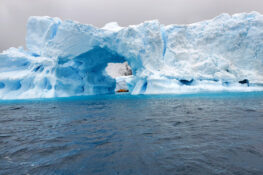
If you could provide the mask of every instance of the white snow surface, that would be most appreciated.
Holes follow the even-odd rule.
[[[117,77],[126,76],[132,75],[132,73],[131,69],[128,64],[129,63],[125,62],[123,63],[108,63],[107,67],[105,69],[107,74],[113,78],[115,78],[116,80]]]
[[[44,98],[115,93],[115,89],[119,86],[128,88],[131,94],[191,93],[203,91],[263,91],[263,15],[256,12],[250,13],[242,13],[233,15],[223,14],[213,19],[188,25],[162,25],[157,20],[149,21],[136,25],[121,27],[115,22],[107,24],[102,28],[67,20],[63,21],[59,18],[43,17],[32,17],[28,18],[26,42],[27,49],[19,48],[11,48],[0,53],[0,99],[11,99]],[[127,61],[132,70],[133,75],[126,77],[110,76],[105,69],[109,63],[122,63]],[[110,71],[114,73],[115,69]]]

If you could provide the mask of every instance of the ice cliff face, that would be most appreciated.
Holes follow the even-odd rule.
[[[225,90],[236,91],[242,91],[263,90],[263,16],[255,12],[232,15],[223,14],[213,19],[188,25],[162,25],[157,21],[148,21],[141,24],[127,27],[121,27],[116,23],[109,23],[102,28],[98,28],[91,25],[86,25],[67,20],[63,21],[58,18],[42,17],[30,17],[28,21],[26,42],[27,50],[11,48],[0,54],[0,99],[39,98],[84,95],[114,93],[119,88],[127,88],[131,94],[178,93]],[[109,63],[122,63],[127,61],[132,70],[133,76],[112,77],[106,70]]]

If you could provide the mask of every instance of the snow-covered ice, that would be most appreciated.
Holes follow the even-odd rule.
[[[187,93],[206,91],[263,91],[263,15],[256,12],[242,13],[233,15],[223,14],[213,19],[188,25],[162,25],[157,20],[147,21],[138,25],[133,25],[126,27],[121,27],[115,22],[109,23],[101,28],[68,20],[63,21],[59,18],[43,17],[30,17],[27,24],[26,49],[21,48],[11,48],[0,53],[0,99],[17,99],[58,97],[84,95],[115,93],[116,89],[127,88],[131,94]],[[111,65],[124,65],[126,61],[132,70],[132,76],[120,66],[115,67]]]

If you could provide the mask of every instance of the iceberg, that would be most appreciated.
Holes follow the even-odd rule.
[[[131,25],[127,27],[121,27],[115,22],[111,22],[100,28],[87,24],[81,24],[74,21],[48,17],[29,17],[27,25],[26,48],[11,48],[0,53],[0,99],[49,98],[101,94],[114,94],[119,89],[127,89],[130,94],[153,94],[194,93],[204,91],[263,91],[263,15],[255,12],[231,15],[223,14],[212,19],[187,25],[161,25],[158,20],[146,21],[138,25]]]

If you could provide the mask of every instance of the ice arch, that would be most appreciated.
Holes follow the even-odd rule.
[[[80,95],[97,94],[105,94],[114,93],[116,85],[116,80],[108,75],[105,71],[106,66],[110,63],[122,63],[126,61],[124,57],[109,49],[105,47],[94,47],[93,49],[83,53],[73,58],[59,58],[57,63],[56,74],[57,79],[55,87],[56,92],[56,96]]]

